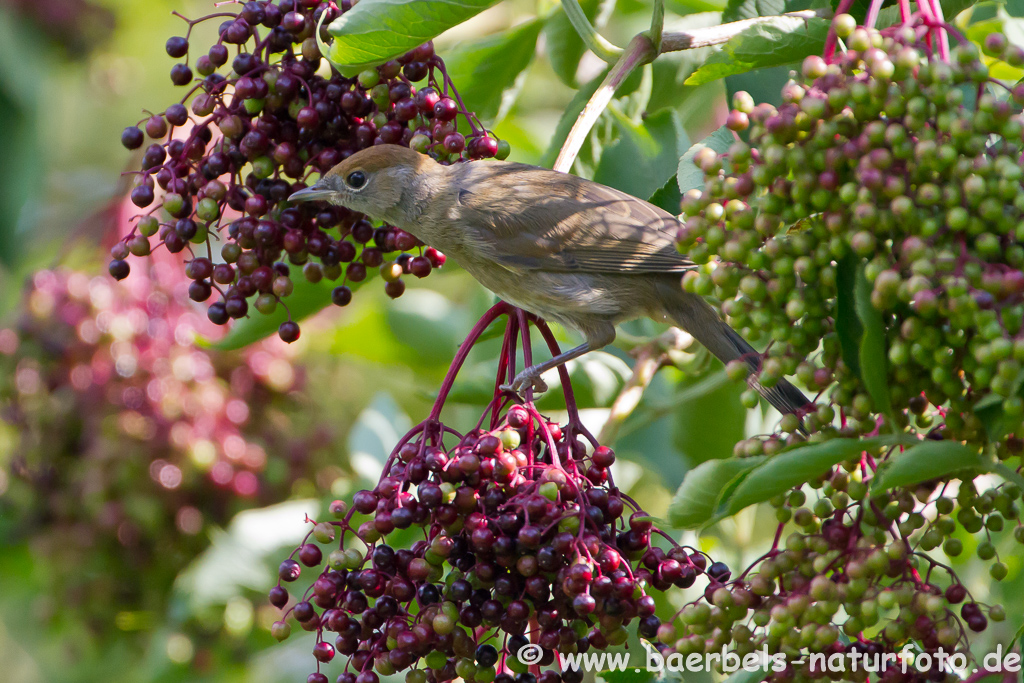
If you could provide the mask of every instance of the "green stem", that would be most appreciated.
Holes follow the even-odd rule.
[[[636,68],[651,61],[656,55],[650,38],[645,33],[635,36],[582,111],[565,141],[553,167],[555,171],[568,172],[576,158],[587,136],[601,114],[612,99],[615,91],[632,72]]]
[[[656,54],[660,54],[661,50],[664,25],[664,0],[655,0],[651,26],[649,33],[650,38]]]
[[[570,22],[583,41],[586,47],[602,60],[608,63],[615,63],[623,53],[623,49],[616,46],[601,36],[590,22],[577,0],[561,0],[562,6]]]

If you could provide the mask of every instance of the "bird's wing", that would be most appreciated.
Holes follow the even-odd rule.
[[[512,269],[557,272],[632,273],[682,273],[695,265],[676,250],[675,239],[679,224],[676,218],[659,208],[622,192],[578,177],[526,165],[495,162],[475,162],[463,165],[465,170],[458,199],[458,208],[462,224],[477,232],[474,241],[493,260]],[[499,182],[506,190],[497,202],[472,188]]]

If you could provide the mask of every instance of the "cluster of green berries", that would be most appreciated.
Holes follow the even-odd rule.
[[[950,668],[941,666],[940,648],[947,658],[959,654],[965,662],[972,662],[967,635],[986,630],[990,622],[1004,621],[1007,611],[1000,605],[985,606],[976,601],[952,569],[932,556],[940,546],[948,557],[960,556],[964,549],[956,530],[985,535],[975,550],[978,559],[991,562],[990,577],[997,582],[1007,577],[1008,565],[999,560],[994,542],[1007,524],[1016,524],[1015,540],[1024,545],[1024,531],[1020,519],[1021,491],[1014,485],[1002,485],[979,493],[971,481],[962,482],[956,494],[947,493],[950,484],[934,484],[869,498],[868,462],[857,459],[843,464],[819,479],[773,500],[780,531],[770,552],[747,569],[739,580],[707,591],[659,628],[658,639],[683,656],[721,652],[724,647],[741,657],[766,648],[769,653],[785,655],[786,668],[772,673],[772,681],[810,681],[871,673],[873,679],[891,683],[959,680]],[[825,655],[832,664],[827,671],[814,665],[813,655]],[[902,652],[915,651],[918,661],[903,668]]]
[[[718,297],[729,320],[752,340],[774,340],[758,373],[762,385],[792,373],[814,392],[830,391],[831,404],[843,407],[843,428],[856,434],[874,431],[882,408],[849,360],[858,339],[844,338],[841,318],[866,305],[882,323],[885,356],[863,360],[886,368],[887,391],[896,428],[941,429],[946,438],[998,442],[1024,425],[1024,400],[1021,393],[1024,364],[1024,173],[1022,169],[1024,84],[1009,88],[991,78],[976,45],[965,42],[954,48],[949,63],[934,55],[914,23],[881,32],[857,26],[848,15],[840,15],[833,26],[847,47],[830,62],[816,55],[805,59],[802,69],[782,90],[782,106],[755,105],[747,93],[737,93],[727,126],[749,134],[749,143],[737,140],[724,155],[703,148],[694,160],[706,173],[705,188],[685,195],[679,244],[697,263],[721,262],[687,274],[683,285],[690,291]],[[986,40],[986,50],[1014,65],[1021,62],[1024,52],[999,36]],[[810,431],[830,426],[836,414],[830,408],[807,419]],[[857,299],[855,282],[866,280],[865,294]],[[1001,420],[987,419],[986,412],[998,411]]]

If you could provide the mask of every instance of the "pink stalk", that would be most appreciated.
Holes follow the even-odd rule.
[[[834,25],[829,28],[824,46],[823,55],[826,62],[831,63],[835,53],[838,42],[838,38],[836,34]],[[836,9],[836,15],[847,13],[853,5],[854,0],[840,0],[839,4]]]
[[[900,13],[901,21],[904,24],[910,21],[911,16],[912,12],[910,5],[910,0],[899,0],[898,3]]]
[[[878,14],[881,8],[882,0],[872,0],[867,13],[864,23],[865,27],[873,29],[876,25]]]
[[[498,318],[509,313],[511,307],[506,303],[502,301],[488,310],[472,329],[465,341],[461,344],[453,361],[444,379],[430,414],[428,420],[435,421],[439,419],[441,410],[454,382],[455,378],[462,367],[470,351],[484,331]]]
[[[939,43],[939,50],[940,58],[947,62],[950,60],[949,40],[947,32],[943,27],[937,28]],[[927,0],[931,7],[932,12],[938,23],[945,24],[942,8],[938,0]]]

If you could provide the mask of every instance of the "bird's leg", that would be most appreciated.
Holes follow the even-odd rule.
[[[515,376],[512,382],[501,386],[501,390],[509,390],[521,395],[528,388],[532,388],[535,392],[542,393],[549,389],[540,377],[544,372],[562,365],[591,351],[592,347],[587,341],[582,344],[543,362],[529,366]]]

